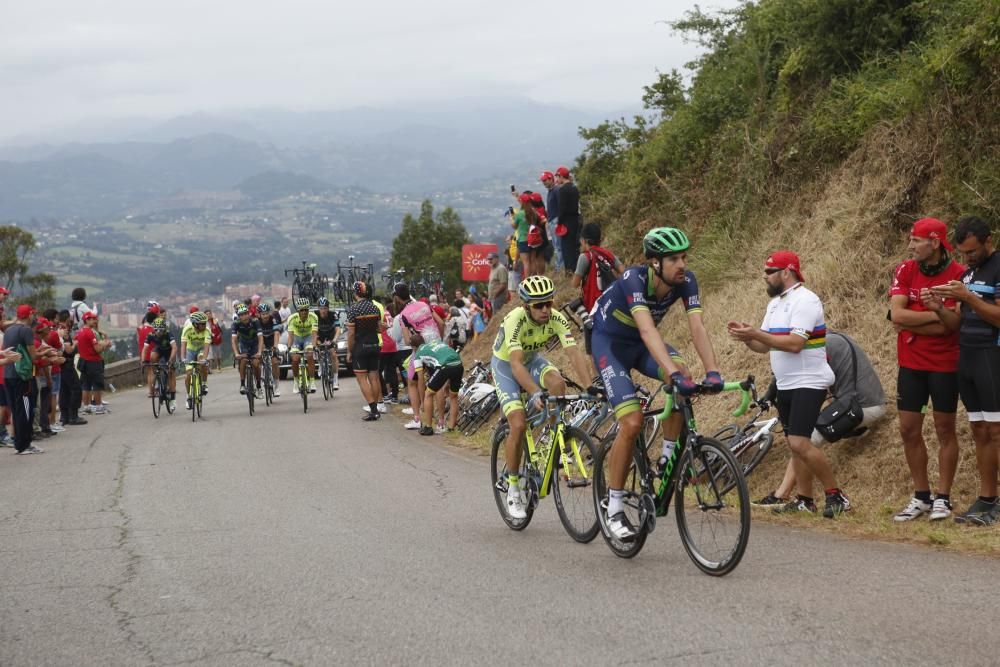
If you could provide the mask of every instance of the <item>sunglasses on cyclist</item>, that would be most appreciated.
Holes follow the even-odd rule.
[[[553,301],[547,301],[543,302],[532,303],[530,306],[533,310],[538,310],[551,309],[553,306]]]

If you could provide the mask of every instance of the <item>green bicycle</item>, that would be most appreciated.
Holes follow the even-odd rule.
[[[570,395],[559,397],[542,394],[544,409],[531,420],[521,447],[522,459],[518,464],[522,496],[525,500],[526,518],[514,519],[507,510],[508,472],[505,449],[505,443],[509,430],[506,420],[501,420],[493,433],[491,451],[491,480],[494,497],[503,521],[513,530],[520,531],[528,526],[540,499],[553,492],[559,517],[568,534],[576,541],[586,543],[594,539],[599,529],[590,501],[590,488],[594,481],[595,446],[589,436],[582,430],[566,423],[564,410],[565,404],[584,398],[593,398],[586,395]],[[532,434],[532,427],[543,426],[537,437]]]
[[[207,366],[208,361],[191,361],[186,364],[187,369],[190,373],[190,379],[188,392],[188,396],[192,403],[191,408],[192,420],[193,422],[202,417],[202,409],[204,389],[199,366]]]
[[[728,446],[714,438],[702,435],[697,431],[691,398],[682,396],[672,387],[664,386],[665,404],[661,410],[643,412],[645,418],[661,422],[677,408],[683,416],[683,428],[673,452],[659,471],[651,460],[646,439],[647,428],[642,429],[636,439],[624,487],[626,517],[637,530],[636,537],[626,542],[611,535],[607,525],[608,454],[617,432],[617,426],[606,436],[598,453],[594,472],[593,503],[603,537],[611,550],[619,557],[632,558],[640,552],[648,536],[655,529],[657,517],[666,516],[672,497],[675,502],[675,517],[683,546],[695,565],[706,574],[717,576],[728,574],[739,564],[748,543],[750,527],[750,501],[742,466],[737,462]],[[750,403],[749,381],[725,383],[724,390],[742,392],[742,401],[733,416],[744,415]]]

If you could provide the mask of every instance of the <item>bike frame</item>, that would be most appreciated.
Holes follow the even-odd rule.
[[[542,396],[545,401],[545,408],[540,414],[541,418],[536,417],[537,423],[546,423],[539,435],[551,434],[549,449],[544,462],[544,468],[539,467],[542,461],[530,428],[525,431],[528,463],[541,474],[541,481],[537,491],[539,499],[546,497],[550,492],[554,474],[557,469],[556,462],[558,456],[564,467],[575,465],[582,475],[586,476],[585,465],[575,441],[571,442],[572,460],[565,450],[565,431],[567,425],[563,418],[563,405],[567,402],[591,397],[587,395],[569,395],[561,397]]]

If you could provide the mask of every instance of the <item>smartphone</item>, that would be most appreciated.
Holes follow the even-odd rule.
[[[515,185],[512,184],[510,187],[510,189],[512,193],[516,192],[516,188]]]

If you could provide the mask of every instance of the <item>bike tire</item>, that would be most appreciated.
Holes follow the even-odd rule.
[[[200,412],[200,385],[192,378],[189,387],[192,404],[191,415],[192,413],[192,421],[195,422]],[[196,368],[194,372],[198,372]]]
[[[614,434],[609,434],[598,447],[594,467],[593,501],[595,514],[604,541],[615,555],[624,559],[634,558],[641,551],[648,537],[648,528],[645,522],[640,520],[639,507],[641,495],[644,493],[641,487],[641,477],[644,463],[639,461],[641,454],[633,448],[632,462],[627,473],[624,488],[626,492],[625,509],[627,517],[637,529],[637,535],[632,542],[624,542],[612,537],[608,531],[605,501],[608,495],[607,476],[609,472],[608,455],[614,440]]]
[[[266,406],[270,406],[273,402],[273,379],[268,370],[264,378],[264,386],[265,402]]]
[[[552,472],[556,479],[554,485],[554,498],[558,514],[567,533],[577,542],[588,543],[594,539],[600,529],[596,515],[593,510],[592,497],[594,462],[596,458],[596,448],[589,436],[579,428],[567,426],[563,434],[563,446],[570,450],[570,459],[568,468],[562,465],[561,458],[557,458],[556,469]],[[576,461],[574,449],[579,451],[580,462]]]
[[[734,456],[743,467],[743,473],[744,477],[748,477],[764,459],[773,444],[774,438],[774,434],[769,432],[764,434],[761,441],[749,443],[742,451],[738,453],[734,452]]]
[[[506,424],[498,426],[493,433],[491,447],[491,480],[494,498],[499,512],[504,523],[511,529],[517,531],[524,530],[531,522],[534,509],[531,503],[526,503],[526,517],[520,520],[512,518],[508,513],[506,503],[508,483],[507,478],[507,468],[505,450],[505,443],[508,432]],[[526,444],[522,450],[522,460],[526,453]]]
[[[731,572],[740,563],[749,540],[751,518],[749,494],[740,464],[726,445],[714,438],[700,436],[694,445],[683,453],[677,473],[675,493],[675,517],[684,549],[699,570],[711,576],[722,576]],[[721,490],[728,477],[734,479],[733,488],[726,493]],[[717,544],[709,545],[708,540],[714,540]],[[725,542],[719,546],[720,535]]]
[[[302,399],[303,407],[303,412],[304,414],[308,412],[308,380],[302,380],[299,385],[300,389],[300,394]],[[302,377],[305,378],[306,377],[303,373]]]
[[[161,399],[162,391],[160,379],[158,373],[154,377],[153,395],[151,401],[154,418],[158,419],[159,417],[161,406]]]
[[[256,388],[252,373],[252,368],[248,367],[247,371],[248,375],[247,380],[246,394],[248,405],[249,414],[252,418],[254,414],[254,405]]]
[[[167,391],[166,392],[167,386],[161,383],[161,387],[163,390],[162,399],[163,403],[165,403],[168,414],[174,414],[176,407],[171,407],[171,400],[169,395]]]
[[[322,373],[321,382],[323,393],[324,401],[329,400],[332,394],[332,387],[329,378],[329,368],[322,368]]]

